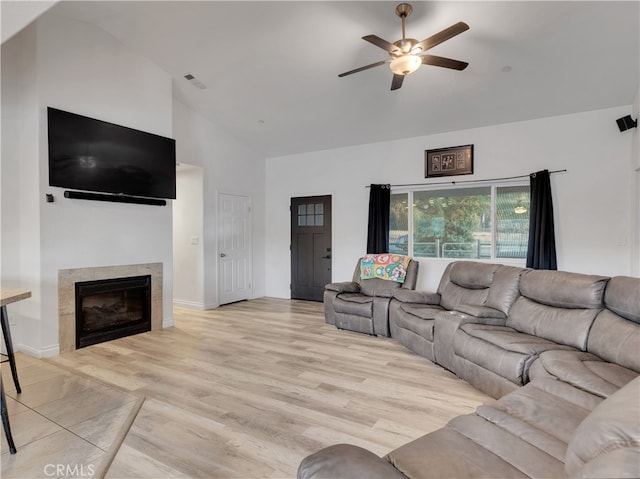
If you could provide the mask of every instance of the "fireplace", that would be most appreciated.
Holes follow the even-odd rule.
[[[99,343],[151,330],[151,275],[87,281],[75,283],[76,317],[76,349]]]

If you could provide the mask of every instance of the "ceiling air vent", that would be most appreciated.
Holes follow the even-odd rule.
[[[183,76],[186,79],[193,85],[197,88],[202,90],[208,88],[194,76],[191,74],[187,74]]]

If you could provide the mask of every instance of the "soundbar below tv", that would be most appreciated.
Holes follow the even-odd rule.
[[[77,190],[150,198],[176,199],[176,155],[175,140],[157,135],[49,107],[48,113],[49,167],[49,185]]]

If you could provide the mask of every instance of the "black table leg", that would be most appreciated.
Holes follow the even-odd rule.
[[[6,406],[6,402],[2,380],[0,375],[0,411],[2,419],[3,426],[9,448],[11,454],[15,454],[17,451],[12,437],[9,420],[8,414]]]
[[[13,379],[16,389],[17,393],[21,393],[21,389],[18,378],[17,372],[9,325],[8,316],[6,310],[6,305],[1,306],[1,325],[8,358],[9,361]],[[3,420],[4,422],[4,415]]]

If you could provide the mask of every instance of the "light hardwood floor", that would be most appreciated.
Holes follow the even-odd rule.
[[[300,460],[324,446],[344,442],[360,445],[382,455],[404,443],[443,426],[452,417],[470,412],[491,399],[445,370],[412,353],[392,340],[339,330],[325,323],[321,303],[263,298],[204,311],[175,308],[175,327],[100,344],[38,362],[46,368],[52,367],[121,392],[123,405],[141,397],[146,398],[106,472],[108,478],[158,478],[181,477],[223,478],[294,478]],[[106,455],[113,438],[104,437],[102,452]],[[97,428],[93,432],[93,442],[106,433]],[[88,415],[79,404],[77,414]],[[47,413],[57,414],[53,405]],[[17,452],[27,454],[27,446]],[[3,468],[7,454],[3,448]],[[61,411],[69,407],[58,403]]]

